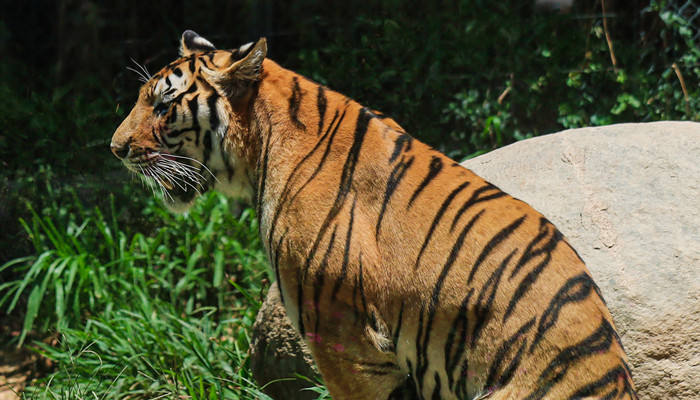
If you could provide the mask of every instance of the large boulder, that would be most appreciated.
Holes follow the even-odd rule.
[[[253,328],[251,348],[251,368],[254,379],[262,387],[264,392],[275,400],[312,400],[317,398],[318,394],[310,390],[320,378],[315,367],[307,346],[293,327],[284,310],[281,300],[277,284],[273,283],[270,288],[266,297],[257,315]]]
[[[625,346],[640,397],[651,399],[696,399],[700,397],[700,124],[688,122],[658,122],[642,124],[627,124],[571,130],[519,142],[468,161],[463,164],[505,191],[531,205],[548,217],[564,234],[586,262],[605,297]],[[287,318],[283,316],[277,321],[259,317],[256,323],[258,336],[279,328]],[[265,378],[256,377],[259,383],[266,383]],[[274,303],[277,299],[270,297],[266,302]],[[289,399],[301,397],[278,397]]]

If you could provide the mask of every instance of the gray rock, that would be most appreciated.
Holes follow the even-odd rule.
[[[263,388],[263,392],[277,400],[312,400],[317,398],[318,394],[305,389],[313,387],[315,382],[320,379],[307,346],[298,334],[287,317],[281,302],[277,284],[273,283],[257,315],[253,328],[251,350],[251,368],[254,379]]]
[[[505,191],[531,205],[548,217],[565,235],[587,264],[604,295],[626,348],[640,398],[657,399],[700,399],[700,124],[688,122],[659,122],[642,124],[627,124],[571,130],[519,142],[468,161],[463,164]],[[268,308],[278,307],[274,313],[261,311],[256,322],[254,335],[256,343],[266,343],[266,349],[257,345],[253,355],[253,373],[260,384],[268,379],[255,370],[269,372],[284,367],[286,372],[275,372],[272,376],[308,374],[308,366],[301,362],[279,362],[267,354],[289,355],[302,353],[303,343],[289,343],[284,340],[299,340],[294,333],[279,333],[292,328],[279,304],[278,295],[272,289],[266,302]],[[302,399],[291,395],[272,396],[278,399]],[[269,335],[272,339],[260,338]]]
[[[658,122],[641,124],[626,124],[572,130],[522,141],[463,163],[467,167],[510,194],[528,203],[541,212],[560,229],[585,261],[607,302],[627,352],[640,398],[659,399],[700,399],[700,124],[688,122]]]

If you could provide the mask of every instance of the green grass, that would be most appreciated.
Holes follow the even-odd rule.
[[[31,218],[21,221],[34,247],[35,255],[14,260],[0,267],[0,273],[11,271],[17,279],[0,284],[0,309],[23,318],[23,329],[15,344],[32,347],[55,365],[53,372],[30,385],[23,394],[26,399],[146,399],[169,398],[214,399],[267,399],[253,381],[249,369],[249,334],[269,279],[267,262],[258,238],[257,222],[251,209],[239,210],[223,196],[207,193],[186,216],[171,215],[154,199],[147,200],[141,215],[125,218],[135,223],[125,224],[113,199],[108,211],[84,207],[75,195],[52,203],[41,210],[30,209]],[[323,388],[315,389],[323,396]]]

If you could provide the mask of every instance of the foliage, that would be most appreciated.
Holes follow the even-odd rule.
[[[221,308],[228,300],[225,288],[226,278],[241,281],[258,289],[260,277],[266,270],[254,219],[248,209],[237,218],[229,209],[228,200],[220,196],[209,195],[187,216],[173,216],[152,201],[144,210],[145,216],[165,222],[155,235],[150,237],[137,233],[130,236],[118,226],[113,203],[110,217],[105,217],[99,208],[85,209],[76,197],[74,201],[74,210],[59,208],[62,212],[57,215],[48,214],[55,209],[47,208],[42,216],[32,209],[32,222],[22,222],[34,244],[37,255],[17,259],[0,267],[0,271],[9,268],[20,271],[24,278],[3,284],[0,306],[8,304],[8,312],[14,312],[18,299],[31,288],[20,344],[38,316],[42,323],[38,328],[41,332],[51,325],[61,329],[69,326],[68,321],[80,322],[91,310],[103,310],[110,304],[120,301],[124,295],[131,296],[131,289],[135,284],[144,288],[146,295],[155,298],[163,298],[186,313],[207,303]]]
[[[248,333],[262,296],[268,269],[257,234],[257,223],[250,208],[236,214],[227,198],[210,193],[197,203],[188,216],[173,216],[152,199],[145,205],[144,218],[163,226],[149,236],[139,233],[131,234],[118,223],[114,203],[106,215],[98,208],[84,208],[76,196],[69,206],[32,211],[32,220],[22,222],[34,244],[37,255],[17,259],[2,266],[0,270],[13,269],[24,278],[0,284],[0,307],[24,316],[23,332],[18,339],[20,345],[30,333],[39,338],[49,333],[60,339],[58,347],[36,342],[42,355],[57,363],[58,368],[35,389],[55,396],[96,394],[99,398],[154,397],[169,393],[189,394],[195,398],[254,398],[262,396],[251,382],[247,366]],[[22,296],[27,296],[26,309],[18,310]],[[47,186],[49,197],[54,191]]]
[[[31,388],[26,395],[48,393],[50,398],[83,398],[92,397],[106,399],[175,397],[179,395],[197,399],[267,399],[252,382],[248,368],[248,355],[249,339],[247,333],[255,317],[255,307],[248,308],[233,317],[222,319],[216,315],[220,311],[215,307],[206,307],[183,314],[170,304],[153,298],[141,292],[136,286],[132,301],[102,313],[79,330],[68,329],[62,333],[58,347],[38,343],[40,353],[60,366],[56,372],[43,380],[43,384]]]
[[[419,7],[407,2],[384,1],[361,7],[349,2],[342,12],[303,21],[315,27],[300,38],[304,43],[291,63],[314,79],[343,91],[364,103],[390,114],[411,133],[457,159],[474,156],[524,138],[569,128],[617,123],[675,119],[695,120],[699,118],[697,53],[700,47],[693,43],[687,20],[655,3],[641,11],[636,7],[619,8],[607,18],[615,47],[609,49],[602,20],[592,6],[582,5],[571,14],[564,15],[535,11],[530,2],[497,2],[474,0],[445,4],[432,2]],[[324,16],[329,10],[309,0],[307,5]],[[677,74],[685,76],[688,95],[685,99]],[[680,35],[667,46],[665,37]],[[617,65],[611,64],[611,51],[616,56]],[[351,22],[344,19],[349,13],[355,16]],[[319,46],[317,36],[324,38]]]

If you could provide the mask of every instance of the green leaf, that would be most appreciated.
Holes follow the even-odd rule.
[[[26,312],[22,331],[18,340],[18,346],[21,346],[23,344],[27,334],[33,327],[34,321],[38,314],[39,309],[42,301],[43,293],[40,286],[35,286],[30,293],[28,300]]]
[[[223,280],[224,270],[224,252],[220,250],[216,250],[214,254],[214,263],[213,285],[216,289],[220,287]]]

